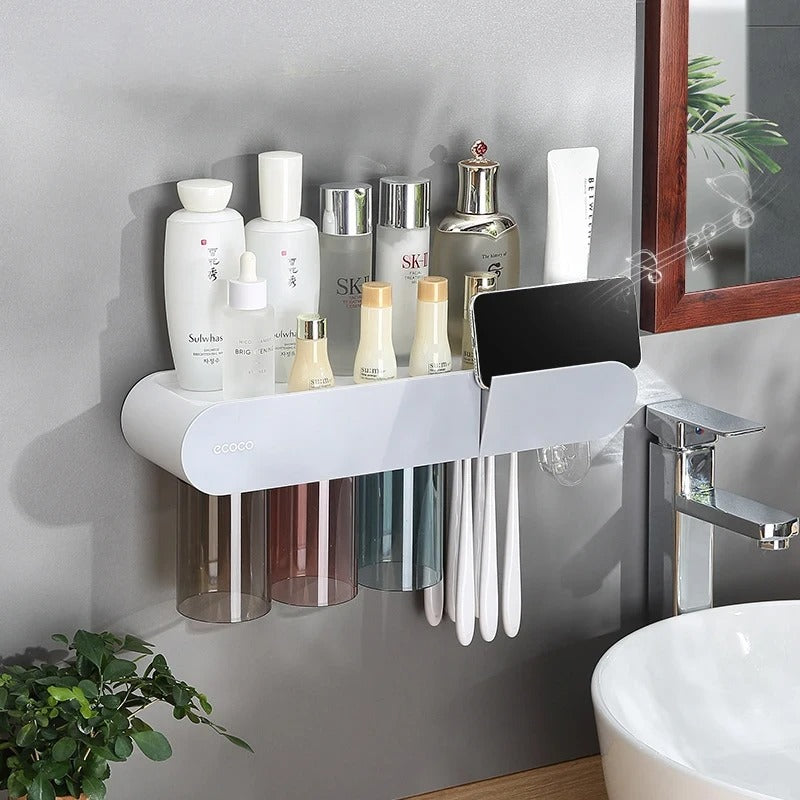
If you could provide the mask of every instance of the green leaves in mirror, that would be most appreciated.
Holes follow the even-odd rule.
[[[7,789],[11,800],[27,795],[30,800],[53,800],[57,797],[85,795],[90,800],[103,800],[106,794],[106,782],[110,774],[109,762],[123,762],[132,755],[135,745],[149,760],[164,761],[173,754],[165,735],[153,729],[138,715],[153,703],[172,705],[174,719],[189,719],[192,723],[206,725],[235,745],[252,752],[248,744],[208,718],[213,710],[206,696],[173,675],[163,655],[155,654],[150,644],[132,635],[119,637],[107,632],[93,633],[79,629],[71,641],[60,633],[51,637],[66,646],[70,653],[62,665],[40,664],[32,666],[0,665],[0,789]],[[140,663],[152,657],[147,666],[140,673]]]
[[[782,168],[767,152],[765,148],[786,146],[787,142],[780,132],[776,123],[751,114],[743,115],[727,112],[733,98],[716,93],[715,89],[725,83],[726,79],[717,74],[716,69],[722,62],[714,57],[704,55],[690,58],[688,70],[688,100],[687,115],[688,147],[692,153],[697,145],[708,159],[714,156],[724,169],[728,160],[745,172],[750,166],[761,172],[777,173]]]

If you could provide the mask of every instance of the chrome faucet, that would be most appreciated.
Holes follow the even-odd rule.
[[[760,549],[784,550],[798,533],[798,517],[717,488],[714,479],[715,444],[718,436],[729,437],[763,430],[764,426],[690,401],[681,399],[655,403],[647,407],[646,426],[657,439],[650,444],[649,509],[649,569],[648,592],[651,619],[655,619],[713,607],[713,527],[718,526],[757,540]]]

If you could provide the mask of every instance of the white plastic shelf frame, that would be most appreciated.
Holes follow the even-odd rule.
[[[564,443],[593,440],[616,432],[633,414],[637,390],[636,377],[628,367],[614,361],[496,377],[489,390],[480,390],[470,370],[423,377],[402,377],[390,382],[365,385],[344,384],[322,391],[285,393],[243,400],[223,400],[220,393],[187,392],[178,388],[173,371],[154,373],[134,385],[122,408],[122,431],[132,450],[207,494],[223,495],[531,449]]]

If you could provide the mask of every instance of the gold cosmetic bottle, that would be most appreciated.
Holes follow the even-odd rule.
[[[498,211],[497,186],[499,163],[485,158],[488,146],[480,139],[472,145],[472,157],[459,162],[459,190],[456,210],[442,220],[434,234],[431,272],[448,278],[452,294],[449,307],[448,330],[451,344],[456,351],[461,348],[464,298],[464,276],[467,272],[488,271],[497,275],[497,289],[517,288],[520,280],[520,238],[517,223],[510,215]]]

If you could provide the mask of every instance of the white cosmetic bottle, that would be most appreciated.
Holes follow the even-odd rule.
[[[277,382],[286,383],[295,356],[296,322],[298,314],[318,312],[320,285],[319,244],[317,227],[313,221],[300,215],[302,194],[302,154],[285,151],[270,151],[258,156],[261,217],[250,221],[245,228],[247,249],[255,254],[260,277],[266,280],[268,296],[275,311],[275,373]]]
[[[164,260],[164,280],[166,313],[169,338],[179,386],[191,391],[215,391],[222,389],[222,312],[225,306],[227,281],[236,277],[239,259],[245,248],[244,224],[240,213],[227,207],[234,185],[229,181],[210,179],[192,179],[178,182],[177,189],[183,208],[169,216],[166,226]]]
[[[274,311],[267,303],[266,282],[258,279],[255,255],[247,250],[241,255],[239,280],[230,280],[228,290],[228,304],[223,315],[224,355],[223,366],[223,398],[228,399],[254,397],[275,393]]]
[[[369,383],[394,379],[397,374],[397,363],[392,341],[392,286],[384,282],[365,282],[362,291],[361,324],[359,345],[356,353],[353,376],[355,383]]]
[[[409,366],[409,375],[414,376],[443,373],[451,371],[452,366],[451,351],[447,334],[448,318],[448,281],[445,277],[432,276],[421,279],[418,285],[418,296],[415,335],[411,350]]]
[[[430,183],[428,179],[398,176],[381,178],[379,189],[379,222],[376,231],[375,281],[391,283],[393,300],[393,341],[396,354],[401,363],[407,363],[414,336],[418,281],[429,274],[430,229],[429,225]]]

